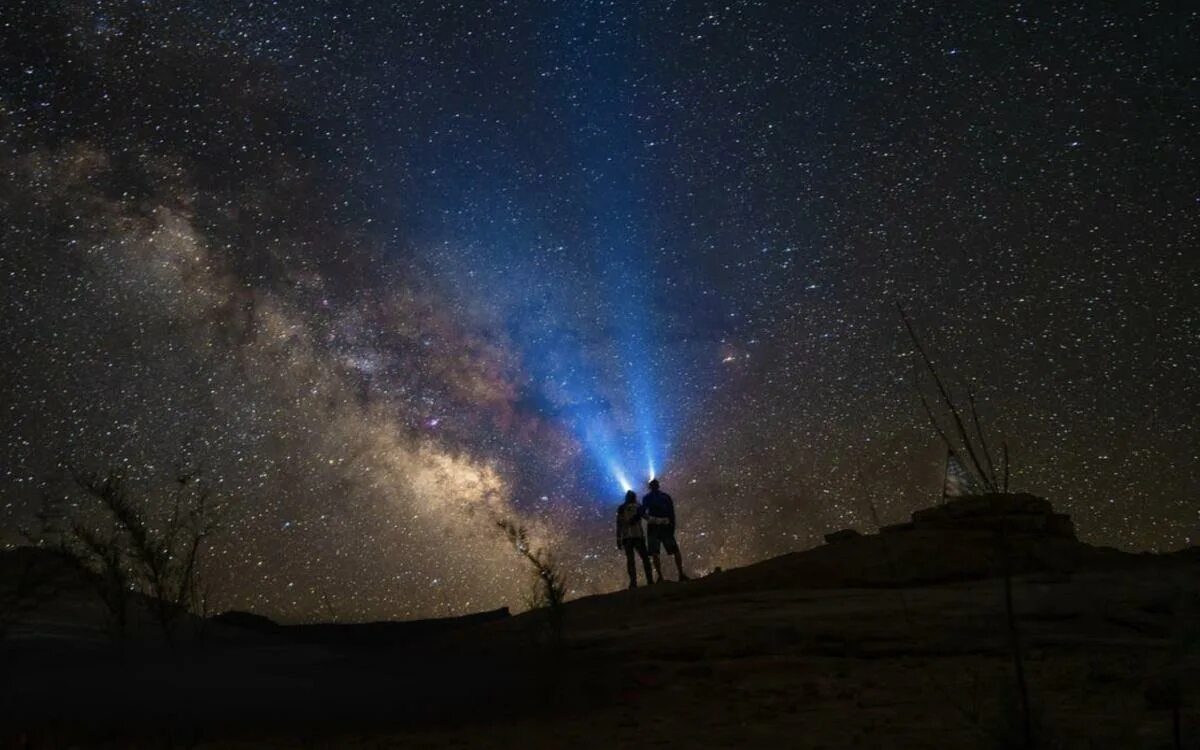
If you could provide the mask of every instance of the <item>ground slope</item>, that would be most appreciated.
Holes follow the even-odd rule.
[[[911,530],[905,533],[857,538],[703,578],[574,601],[565,608],[560,642],[542,611],[382,642],[340,637],[336,643],[316,644],[280,636],[214,639],[202,649],[131,643],[119,651],[92,643],[12,638],[4,645],[5,676],[1,694],[9,740],[23,736],[30,748],[74,741],[160,746],[165,739],[198,746],[357,747],[675,747],[1014,747],[1024,732],[1001,571],[1014,570],[1013,602],[1038,747],[1176,747],[1200,747],[1200,716],[1195,695],[1198,561],[1196,550],[1166,556],[1130,555],[1043,535],[998,535],[984,531]]]

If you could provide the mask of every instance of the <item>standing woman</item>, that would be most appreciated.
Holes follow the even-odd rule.
[[[637,588],[637,574],[634,556],[635,552],[641,557],[646,577],[647,585],[654,582],[650,560],[648,554],[642,522],[643,514],[642,508],[638,505],[636,492],[629,490],[625,496],[625,502],[618,507],[616,531],[618,550],[624,550],[627,560],[627,569],[630,581],[629,588]]]

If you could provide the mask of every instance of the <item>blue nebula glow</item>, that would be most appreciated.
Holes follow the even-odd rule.
[[[637,43],[636,17],[602,4],[568,3],[546,14],[544,52],[555,63],[552,74],[538,78],[529,107],[554,113],[550,120],[561,125],[537,137],[537,158],[548,164],[547,183],[563,186],[541,196],[517,188],[513,163],[497,160],[490,140],[458,144],[453,160],[417,154],[418,167],[437,173],[437,193],[453,240],[442,240],[455,251],[438,257],[453,276],[483,299],[504,301],[506,340],[516,343],[528,383],[520,398],[520,407],[564,426],[589,456],[581,482],[606,496],[615,488],[640,490],[667,463],[682,410],[663,397],[678,390],[677,369],[666,365],[661,311],[671,303],[665,290],[671,274],[658,261],[663,232],[656,206],[658,166],[647,156],[644,103],[631,93],[639,86],[649,87],[659,61]]]
[[[632,305],[623,312],[625,319],[614,326],[615,330],[623,331],[625,359],[628,363],[625,373],[625,384],[632,409],[631,433],[625,441],[629,448],[626,464],[637,472],[647,472],[641,483],[656,475],[660,457],[666,454],[663,425],[659,412],[661,402],[657,397],[658,390],[655,375],[656,363],[652,354],[653,348],[647,344],[648,333],[652,328],[648,315],[640,305]]]
[[[667,450],[661,399],[659,349],[654,308],[662,286],[651,247],[657,232],[649,211],[652,178],[643,170],[643,138],[638,129],[639,116],[627,93],[638,76],[633,67],[636,29],[627,22],[609,26],[613,19],[588,18],[578,19],[589,25],[611,29],[598,41],[585,78],[586,86],[575,92],[579,97],[578,156],[592,178],[586,206],[596,228],[597,268],[610,303],[607,308],[630,414],[620,443],[623,448],[622,466],[640,471],[643,466],[654,475]],[[594,12],[577,5],[574,12],[583,16]]]
[[[626,467],[626,463],[620,451],[616,449],[618,439],[613,429],[609,415],[596,413],[587,420],[582,439],[596,463],[607,475],[609,479],[617,484],[623,492],[633,489]]]

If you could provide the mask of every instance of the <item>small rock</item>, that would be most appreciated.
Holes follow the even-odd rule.
[[[854,529],[844,529],[839,531],[824,535],[825,542],[828,544],[833,544],[861,538],[862,534]]]

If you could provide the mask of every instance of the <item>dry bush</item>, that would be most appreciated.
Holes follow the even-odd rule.
[[[169,490],[161,495],[134,498],[123,471],[111,470],[104,475],[79,472],[74,475],[74,484],[82,498],[48,497],[39,516],[41,527],[38,534],[29,536],[40,544],[54,547],[81,569],[104,603],[114,635],[123,638],[128,622],[128,609],[132,591],[145,595],[165,639],[173,640],[179,616],[207,605],[207,592],[200,584],[198,565],[207,541],[216,528],[215,515],[210,492],[194,471],[178,471]]]
[[[563,636],[563,619],[567,588],[566,578],[552,556],[544,550],[531,548],[526,529],[522,526],[506,519],[500,519],[495,522],[517,552],[530,563],[536,576],[528,603],[531,609],[544,610],[546,614],[546,622],[551,640],[555,645],[561,645]]]

